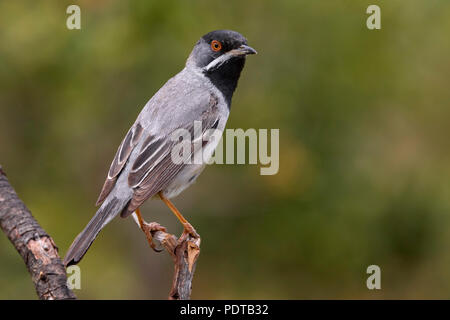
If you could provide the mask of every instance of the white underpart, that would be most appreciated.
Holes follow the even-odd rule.
[[[133,211],[132,216],[134,220],[138,226],[140,228],[141,228],[138,217],[137,216],[135,211],[134,213]]]

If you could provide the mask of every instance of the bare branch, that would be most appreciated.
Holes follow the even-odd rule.
[[[66,285],[67,280],[66,271],[58,254],[58,250],[52,238],[47,234],[33,217],[30,211],[18,197],[5,175],[0,165],[0,227],[7,236],[13,245],[22,257],[32,278],[34,284],[39,298],[44,300],[63,299],[76,299],[75,295]]]

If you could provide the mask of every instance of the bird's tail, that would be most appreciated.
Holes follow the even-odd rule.
[[[75,239],[66,254],[64,261],[64,265],[67,266],[77,264],[83,257],[103,227],[117,215],[122,209],[126,203],[114,197],[109,201],[105,201],[84,229]]]

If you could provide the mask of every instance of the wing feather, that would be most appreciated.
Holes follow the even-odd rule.
[[[128,178],[129,183],[133,188],[134,193],[132,198],[128,205],[121,214],[122,217],[126,217],[140,207],[144,201],[166,188],[187,164],[177,164],[172,161],[171,151],[176,142],[170,141],[170,134],[163,138],[156,140],[150,139],[147,144],[144,144],[141,152],[136,159]],[[218,98],[214,95],[211,95],[209,105],[198,120],[202,122],[202,128],[203,132],[212,128],[216,128],[219,120]],[[194,122],[186,123],[177,129],[182,128],[187,129],[192,135],[194,131]],[[190,156],[193,157],[193,146],[190,150]]]
[[[139,123],[134,124],[128,132],[120,145],[112,162],[109,170],[108,175],[104,184],[101,192],[96,203],[97,206],[101,204],[112,190],[116,182],[117,178],[119,174],[123,169],[132,151],[138,142],[143,132],[143,128]]]

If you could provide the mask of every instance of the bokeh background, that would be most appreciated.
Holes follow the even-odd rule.
[[[186,59],[198,37],[212,30],[225,28],[240,31],[260,53],[249,58],[234,97],[228,128],[280,128],[280,170],[276,176],[260,176],[258,165],[214,165],[207,168],[196,184],[174,200],[202,236],[202,250],[193,285],[193,299],[233,298],[272,299],[342,298],[450,298],[450,2],[446,0],[332,1],[295,0],[204,1],[4,1],[0,2],[0,161],[14,187],[42,226],[52,235],[62,255],[95,212],[94,204],[119,143],[147,100],[173,75],[183,68]],[[132,219],[116,219],[101,233],[81,264],[82,289],[75,292],[82,299],[166,299],[171,282],[172,264],[169,255],[153,253]],[[0,299],[37,298],[24,264],[5,236],[0,235]],[[158,201],[148,201],[143,209],[146,220],[157,221],[179,234],[181,227],[167,208]],[[382,290],[369,291],[366,287],[366,267],[374,263],[382,267]],[[371,3],[381,6],[382,30],[372,32],[366,28],[366,9]],[[81,30],[66,29],[67,5],[78,4],[81,8]]]

